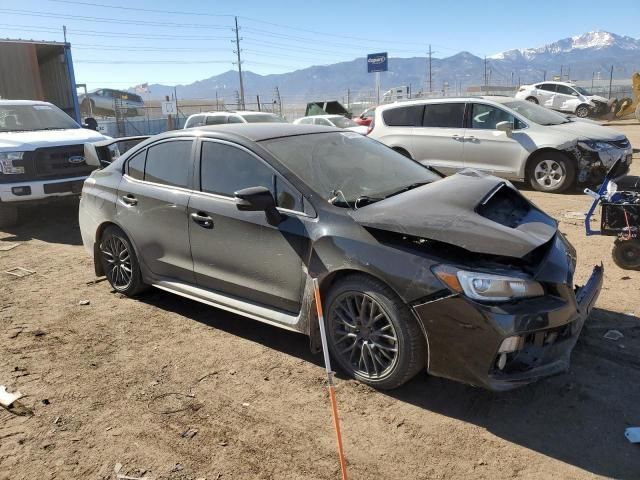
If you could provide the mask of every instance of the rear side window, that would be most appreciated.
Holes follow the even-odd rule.
[[[132,156],[128,163],[128,167],[127,174],[131,177],[135,179],[142,180],[144,179],[144,172],[146,153],[146,149]]]
[[[394,108],[386,110],[382,114],[385,124],[389,126],[420,126],[422,122],[422,118],[424,109],[424,105],[412,105],[409,106]]]
[[[429,104],[425,105],[424,117],[423,119],[422,126],[427,127],[450,128],[463,128],[465,103],[444,103],[442,104]]]
[[[226,123],[226,116],[222,115],[214,115],[210,116],[206,116],[206,125],[217,125]]]
[[[242,119],[234,115],[230,115],[232,116],[229,116],[227,122],[230,123],[244,123]]]
[[[172,186],[176,186],[185,188],[189,186],[189,179],[191,175],[192,157],[191,158],[192,140],[176,140],[158,144],[148,148],[144,179],[147,181]]]
[[[556,91],[556,85],[554,84],[543,84],[538,86],[539,89],[547,91],[554,92]]]
[[[204,116],[202,115],[198,115],[196,116],[190,117],[187,121],[185,128],[197,127],[200,126],[204,125]]]
[[[207,141],[202,143],[201,163],[200,168],[201,191],[228,196],[233,196],[234,192],[248,187],[261,186],[267,187],[273,192],[273,171],[255,157],[247,152],[233,146],[221,143]]]

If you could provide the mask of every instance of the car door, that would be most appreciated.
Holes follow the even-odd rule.
[[[304,224],[309,218],[303,211],[302,196],[264,161],[245,148],[229,142],[203,139],[200,148],[197,178],[199,192],[194,192],[189,205],[191,219],[189,223],[190,239],[196,282],[202,287],[265,306],[296,313],[300,310],[304,281],[302,265],[310,245]],[[264,211],[239,211],[236,206],[233,193],[241,189],[256,186],[263,186],[271,189],[287,218],[277,226],[268,224]]]
[[[579,95],[574,89],[568,86],[564,85],[557,85],[556,94],[553,101],[553,108],[557,110],[570,112],[574,112],[580,102]]]
[[[496,106],[480,103],[473,103],[468,105],[470,110],[469,121],[464,140],[464,160],[465,166],[506,178],[517,178],[521,166],[529,154],[526,145],[531,143],[523,129],[526,125],[510,113]],[[513,130],[512,135],[508,136],[505,132],[496,129],[496,125],[504,121],[511,122]]]
[[[548,83],[543,83],[537,87],[536,97],[538,100],[539,104],[548,108],[553,108],[554,99],[556,94],[556,84]]]
[[[161,141],[132,156],[125,164],[125,171],[120,183],[116,208],[116,220],[132,241],[136,248],[140,260],[151,274],[158,278],[171,278],[193,283],[194,279],[188,232],[189,226],[187,211],[192,183],[194,156],[194,138],[180,138]]]
[[[424,110],[421,124],[413,129],[412,142],[412,150],[414,154],[414,159],[435,167],[444,174],[451,174],[464,167],[464,161],[463,156],[465,131],[464,126],[464,120],[465,102],[445,102],[441,103],[428,103],[424,105]]]

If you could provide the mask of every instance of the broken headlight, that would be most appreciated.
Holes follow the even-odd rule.
[[[600,151],[610,149],[612,148],[612,145],[608,143],[603,141],[591,140],[584,140],[577,143],[579,144],[577,145],[588,150],[595,151]]]
[[[496,302],[507,301],[518,298],[526,298],[544,295],[544,290],[541,284],[535,281],[521,278],[461,270],[446,266],[435,267],[434,272],[439,279],[452,290],[461,293],[474,300]]]
[[[24,166],[17,166],[12,163],[15,161],[19,161],[23,159],[24,152],[0,152],[0,172],[4,174],[24,174],[25,172]]]

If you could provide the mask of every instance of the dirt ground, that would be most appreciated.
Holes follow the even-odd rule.
[[[22,416],[0,409],[0,479],[115,479],[117,474],[154,479],[337,479],[339,470],[321,356],[310,355],[306,338],[155,290],[135,301],[113,293],[106,282],[93,283],[92,262],[81,246],[76,201],[24,210],[24,224],[0,233],[0,383],[26,394],[20,403],[33,414]],[[611,260],[611,237],[586,238],[578,212],[585,212],[591,200],[583,194],[547,195],[525,190],[525,194],[557,218],[580,255],[576,282],[584,282],[594,265],[604,262],[606,285],[574,351],[570,372],[509,393],[495,394],[423,374],[396,391],[384,394],[339,375],[337,392],[350,479],[567,478],[640,478],[640,446],[629,443],[623,435],[626,427],[640,425],[640,272],[621,271]],[[640,148],[640,123],[625,122],[614,127],[627,133],[635,146]],[[18,266],[36,273],[18,279],[3,272]],[[602,337],[611,328],[625,335],[616,342]],[[636,153],[632,173],[640,176],[640,155]]]

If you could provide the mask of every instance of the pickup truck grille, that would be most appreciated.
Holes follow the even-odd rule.
[[[84,159],[84,149],[83,145],[70,145],[72,146],[49,147],[36,149],[33,156],[37,178],[61,178],[88,175],[94,168],[87,165]]]

